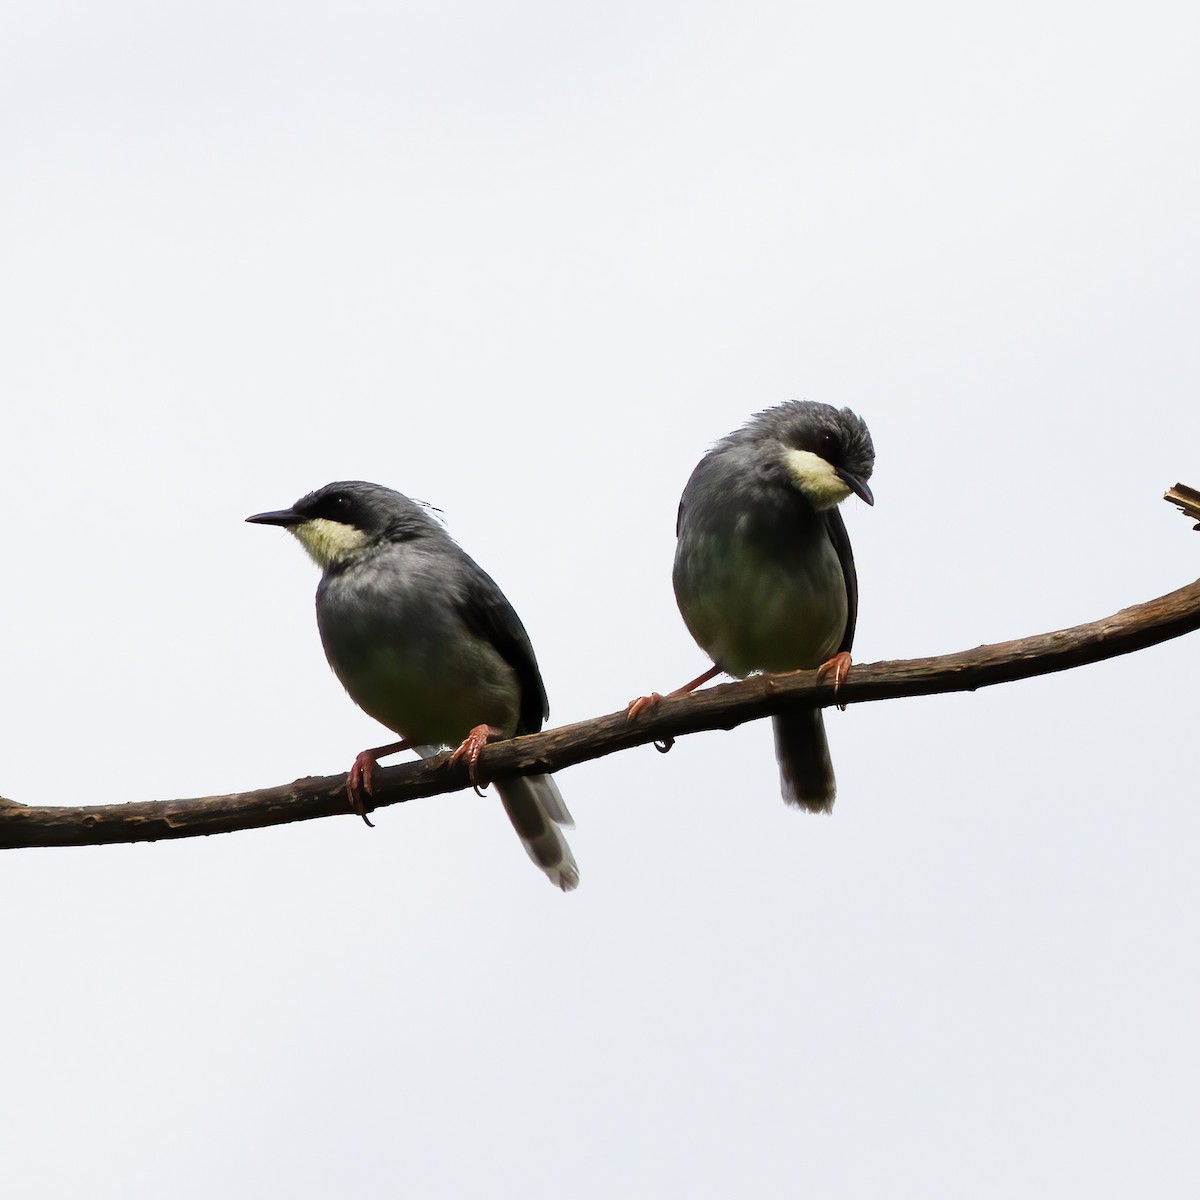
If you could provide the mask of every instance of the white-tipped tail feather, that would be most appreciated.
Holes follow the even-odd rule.
[[[574,821],[551,775],[518,777],[496,785],[505,810],[529,857],[556,887],[568,892],[577,887],[580,880],[579,870],[560,827],[574,828]],[[444,746],[413,747],[422,758],[434,757],[443,752]]]
[[[546,875],[553,884],[566,892],[578,886],[580,876],[575,860],[559,826],[573,827],[574,822],[551,775],[518,777],[497,785],[502,802],[512,824],[531,859]]]

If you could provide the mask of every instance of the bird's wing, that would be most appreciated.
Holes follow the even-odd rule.
[[[844,575],[847,597],[847,617],[845,633],[839,648],[839,652],[850,652],[855,634],[858,598],[857,579],[851,544],[839,509],[835,507],[825,513],[829,536],[837,554]]]
[[[516,672],[521,690],[519,732],[538,732],[549,713],[548,701],[531,642],[513,607],[489,575],[473,564],[476,568],[470,574],[470,580],[460,599],[461,613],[465,624],[475,633],[488,641]]]

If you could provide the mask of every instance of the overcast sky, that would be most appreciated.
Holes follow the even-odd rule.
[[[756,410],[793,397],[853,407],[875,434],[877,506],[845,505],[860,576],[859,661],[941,653],[1100,617],[1195,578],[1200,539],[1159,497],[1177,478],[1200,485],[1200,12],[1194,4],[479,3],[85,3],[9,0],[0,6],[0,392],[4,406],[1,793],[31,804],[118,802],[229,793],[337,771],[389,735],[354,708],[324,663],[312,610],[317,571],[289,537],[242,521],[339,477],[375,480],[432,503],[517,606],[537,648],[556,724],[610,712],[644,691],[674,687],[707,666],[675,610],[669,576],[677,496],[702,451]],[[493,794],[438,797],[356,817],[162,845],[6,852],[0,867],[5,926],[0,1190],[12,1197],[1194,1196],[1200,1186],[1200,892],[1193,637],[1107,664],[976,694],[865,705],[827,717],[841,792],[832,819],[784,809],[766,722],[680,740],[668,757],[645,747],[562,773],[582,887],[558,895],[524,857]]]

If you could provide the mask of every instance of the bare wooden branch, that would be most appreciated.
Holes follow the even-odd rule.
[[[1162,497],[1169,502],[1175,504],[1185,516],[1191,519],[1200,519],[1200,491],[1181,483],[1177,483],[1171,488]],[[1200,522],[1192,528],[1200,530]]]
[[[1176,591],[1089,624],[933,658],[854,665],[836,700],[848,704],[975,689],[1073,668],[1142,649],[1200,629],[1200,580]],[[9,801],[0,804],[0,848],[66,846],[152,841],[230,832],[337,815],[350,816],[345,793],[346,775],[299,779],[292,784],[244,793],[194,799],[92,806],[36,807]],[[831,682],[817,680],[815,671],[756,677],[664,701],[632,722],[621,712],[488,746],[479,761],[484,777],[499,779],[522,774],[555,771],[630,748],[706,730],[725,729],[790,708],[827,707],[836,702]],[[446,756],[382,769],[376,774],[376,808],[468,787],[465,765],[450,766]]]

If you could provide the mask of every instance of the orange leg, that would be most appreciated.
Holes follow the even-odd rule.
[[[403,740],[398,742],[363,751],[356,758],[348,775],[346,788],[348,800],[353,811],[370,827],[374,827],[367,815],[367,810],[363,795],[364,790],[368,795],[373,795],[373,778],[378,758],[410,748],[410,742]]]
[[[818,680],[829,674],[833,675],[834,696],[836,700],[841,685],[847,676],[852,664],[852,659],[850,653],[846,651],[840,651],[817,669]],[[845,704],[839,702],[837,706],[841,711],[845,711]]]
[[[655,707],[665,698],[674,698],[689,694],[698,687],[715,677],[722,669],[718,666],[714,665],[698,677],[671,692],[665,697],[657,691],[637,698],[628,704],[626,710],[627,719],[636,719],[642,712]]]

